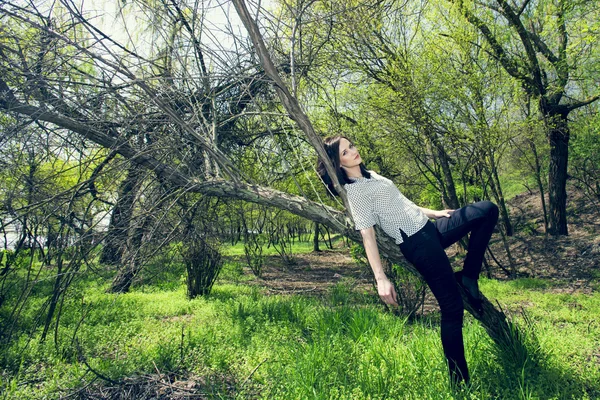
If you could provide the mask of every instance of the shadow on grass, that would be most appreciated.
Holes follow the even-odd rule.
[[[511,330],[504,344],[491,344],[492,356],[482,361],[477,372],[478,380],[500,398],[513,398],[528,399],[532,398],[585,399],[600,398],[600,383],[586,378],[572,369],[567,363],[561,365],[542,349],[536,334],[536,328],[527,315],[523,314],[524,322],[519,328],[511,322]]]
[[[490,339],[486,340],[488,349],[484,354],[479,354],[475,360],[470,360],[473,387],[463,393],[455,393],[456,398],[467,398],[474,393],[504,399],[512,398],[525,399],[593,399],[600,398],[600,383],[578,372],[577,366],[553,357],[542,348],[536,333],[537,328],[526,313],[522,312],[523,323],[516,325],[513,321],[509,321],[509,331],[503,345]],[[429,329],[440,330],[440,313],[429,313],[424,315],[418,315],[406,321],[406,327],[424,326]]]
[[[488,389],[496,398],[545,399],[553,398],[560,399],[594,399],[600,397],[600,384],[592,382],[577,374],[567,366],[563,368],[553,365],[549,357],[540,356],[529,358],[524,362],[517,362],[502,355],[496,355],[478,366],[475,379]]]

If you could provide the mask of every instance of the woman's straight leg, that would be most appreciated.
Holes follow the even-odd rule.
[[[433,224],[428,222],[425,227],[415,234],[409,237],[403,234],[404,241],[400,247],[406,259],[414,265],[424,278],[438,302],[441,312],[441,337],[443,349],[448,362],[451,380],[454,384],[462,381],[469,382],[469,374],[464,352],[464,347],[462,330],[464,309],[463,304],[451,266],[445,252],[438,239],[437,232]]]

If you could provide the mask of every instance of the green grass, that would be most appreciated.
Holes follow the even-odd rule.
[[[510,172],[506,172],[499,176],[500,182],[505,200],[509,200],[519,194],[521,194],[525,191],[527,187],[537,189],[537,184],[534,175],[529,173],[525,174],[518,170],[515,170]]]
[[[355,291],[351,279],[333,286],[324,297],[265,295],[260,289],[246,285],[239,277],[241,269],[232,264],[227,267],[227,279],[221,278],[209,297],[188,301],[183,284],[178,287],[142,286],[125,295],[105,294],[106,282],[83,282],[73,288],[74,293],[65,304],[56,345],[52,334],[45,343],[40,343],[40,332],[24,333],[9,347],[1,349],[2,397],[23,399],[57,398],[89,382],[94,376],[79,359],[83,356],[94,370],[114,380],[147,373],[177,371],[181,374],[203,377],[204,391],[215,398],[318,399],[581,399],[600,397],[600,324],[597,319],[600,309],[600,294],[555,293],[552,282],[528,279],[505,282],[482,280],[482,290],[488,298],[496,300],[521,326],[525,326],[522,310],[533,323],[529,333],[534,333],[541,358],[519,367],[504,359],[478,322],[467,315],[464,328],[466,353],[473,376],[473,386],[456,394],[449,388],[439,334],[439,315],[435,313],[410,323],[383,310],[373,297]],[[30,316],[40,304],[41,299],[24,312]],[[82,350],[80,355],[72,343],[74,335]],[[84,313],[85,318],[74,333]]]
[[[228,256],[244,256],[244,243],[241,241],[234,245],[225,245],[222,249],[223,255]],[[300,242],[296,241],[292,247],[292,254],[296,254],[309,253],[313,251],[313,245],[312,241],[304,242],[305,241]],[[272,245],[270,246],[263,246],[263,255],[267,256],[272,255],[277,255],[278,253]],[[332,235],[332,243],[334,244],[342,238],[338,235]],[[325,244],[321,242],[319,247],[324,250]]]

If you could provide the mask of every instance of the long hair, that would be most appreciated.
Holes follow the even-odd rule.
[[[337,178],[341,185],[353,183],[355,181],[348,177],[345,171],[340,165],[339,148],[340,141],[342,138],[347,140],[352,143],[352,141],[346,137],[341,135],[337,135],[335,136],[331,136],[324,139],[324,146],[328,156],[336,172]],[[329,175],[326,170],[324,163],[319,159],[317,163],[317,171],[323,181],[327,186],[329,190],[328,193],[332,196],[339,196],[333,185],[333,183]],[[370,174],[362,162],[359,165],[363,177],[370,178]]]

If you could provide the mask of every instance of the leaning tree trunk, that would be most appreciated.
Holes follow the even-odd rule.
[[[566,211],[566,203],[567,199],[566,188],[568,157],[568,146],[570,135],[567,119],[567,115],[557,114],[549,114],[546,118],[548,140],[550,145],[549,180],[549,202],[550,216],[549,233],[553,235],[568,235]]]

